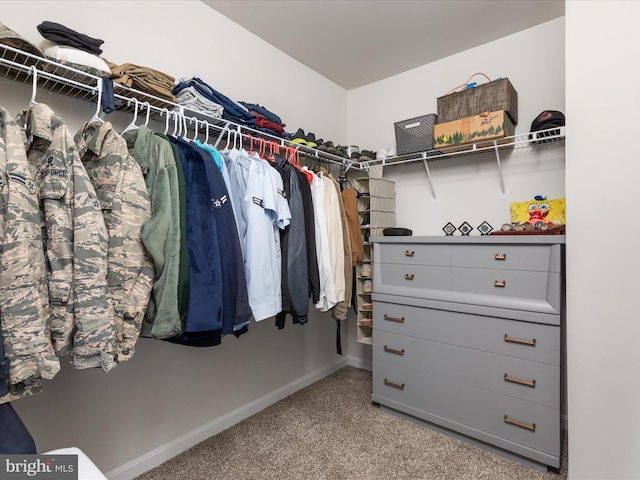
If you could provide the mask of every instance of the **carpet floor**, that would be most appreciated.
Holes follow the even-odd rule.
[[[140,476],[136,480],[223,480],[419,480],[564,480],[567,476],[566,439],[563,449],[565,453],[559,473],[538,471],[381,410],[371,403],[371,372],[351,367],[345,367],[297,392],[221,433],[210,438]]]

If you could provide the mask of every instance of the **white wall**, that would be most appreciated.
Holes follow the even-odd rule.
[[[68,446],[80,446],[99,467],[113,478],[129,478],[155,465],[346,363],[347,344],[344,340],[344,357],[335,353],[335,322],[328,314],[312,313],[306,326],[292,325],[289,316],[285,330],[277,330],[272,319],[251,325],[248,333],[240,338],[225,337],[221,346],[199,349],[148,339],[139,340],[135,357],[106,375],[100,371],[75,371],[64,358],[62,371],[46,385],[43,393],[14,403],[41,451]],[[116,63],[136,63],[161,70],[176,77],[196,75],[232,99],[259,103],[281,116],[291,132],[300,127],[343,144],[346,131],[346,91],[267,44],[198,1],[92,1],[88,2],[2,1],[2,22],[36,44],[42,39],[35,26],[45,20],[59,22],[81,32],[105,40],[103,56]],[[96,110],[92,105],[40,91],[36,100],[50,104],[75,132]],[[0,81],[0,103],[15,115],[29,104],[30,87]],[[127,115],[115,114],[107,118],[124,127],[130,120]]]
[[[640,228],[635,218],[640,167],[637,154],[639,93],[637,60],[640,55],[638,26],[640,3],[624,1],[571,1],[566,4],[566,55],[567,89],[566,102],[568,115],[566,176],[567,190],[567,214],[570,219],[567,240],[569,410],[570,414],[569,475],[570,480],[595,479],[640,479],[640,416],[638,410],[640,403],[640,350],[638,343],[640,332],[637,298],[640,287],[638,268],[640,264]]]
[[[564,110],[564,19],[560,18],[389,78],[348,92],[348,138],[350,143],[373,151],[395,144],[394,122],[437,112],[436,99],[454,87],[463,83],[475,72],[483,72],[491,78],[508,77],[518,94],[518,122],[516,133],[528,132],[533,119],[544,109]],[[486,220],[496,229],[510,220],[510,203],[531,200],[536,194],[545,194],[550,199],[564,197],[564,150],[563,145],[501,151],[501,161],[504,174],[505,192],[503,197],[495,154],[485,154],[429,162],[429,166],[433,180],[437,203],[429,186],[427,174],[422,163],[384,167],[384,177],[396,181],[396,224],[413,229],[414,235],[443,235],[442,228],[450,220],[456,227],[466,221],[475,228]],[[487,81],[478,76],[473,78],[480,83]]]

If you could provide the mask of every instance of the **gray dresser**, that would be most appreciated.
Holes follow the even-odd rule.
[[[559,468],[561,455],[561,328],[563,321],[563,294],[564,236],[530,235],[524,236],[497,235],[493,236],[443,237],[374,237],[373,314],[373,400],[381,405],[428,422],[531,461]]]

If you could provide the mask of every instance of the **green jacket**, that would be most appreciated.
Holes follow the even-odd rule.
[[[169,141],[158,136],[150,129],[144,125],[123,134],[130,152],[138,163],[143,174],[151,202],[152,216],[143,226],[141,230],[142,240],[153,260],[155,268],[155,275],[152,293],[142,326],[141,335],[157,338],[168,338],[181,334],[183,329],[178,309],[177,297],[180,262],[180,211],[177,169],[173,151]]]

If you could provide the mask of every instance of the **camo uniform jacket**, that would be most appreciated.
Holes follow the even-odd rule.
[[[115,131],[110,123],[93,122],[84,125],[74,138],[86,170],[98,196],[108,234],[108,271],[107,278],[110,298],[115,311],[116,347],[116,358],[118,362],[126,361],[133,355],[153,286],[154,270],[152,261],[141,239],[141,228],[151,216],[151,204],[141,169],[128,151],[126,141]]]

